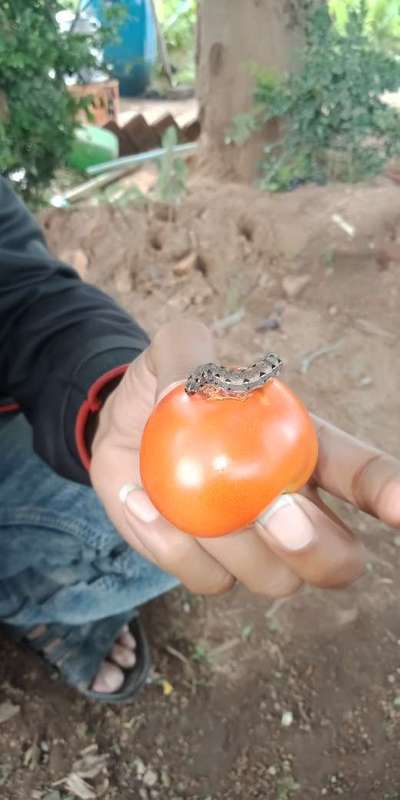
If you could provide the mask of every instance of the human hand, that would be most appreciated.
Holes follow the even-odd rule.
[[[91,478],[96,491],[118,531],[139,553],[174,575],[193,592],[207,594],[219,593],[229,590],[237,579],[251,591],[274,597],[290,595],[304,582],[323,587],[341,586],[351,582],[362,573],[364,561],[363,547],[351,532],[323,503],[318,494],[319,487],[368,511],[388,523],[400,527],[400,465],[393,459],[367,447],[322,421],[316,420],[320,442],[320,456],[314,479],[301,494],[283,496],[259,518],[252,527],[217,539],[196,539],[179,531],[159,515],[140,486],[139,451],[143,428],[159,396],[172,385],[185,379],[190,371],[199,364],[215,360],[214,345],[209,331],[199,323],[181,321],[166,326],[158,332],[149,348],[132,364],[123,380],[107,401],[100,415],[99,425],[92,447]]]

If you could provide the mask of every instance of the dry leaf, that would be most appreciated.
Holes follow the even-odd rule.
[[[136,734],[143,724],[145,720],[144,714],[140,714],[140,715],[132,717],[129,721],[123,723],[123,727],[129,730],[132,730],[133,734]]]
[[[81,757],[85,756],[89,754],[93,754],[98,752],[98,747],[97,743],[93,743],[93,744],[87,746],[80,751]]]
[[[82,758],[76,761],[73,766],[73,771],[82,778],[94,778],[99,774],[105,770],[108,754],[100,755],[88,753]]]
[[[24,755],[23,762],[25,767],[27,767],[31,769],[35,769],[38,765],[40,760],[41,752],[39,747],[36,742],[33,742],[31,746],[27,750]]]
[[[82,751],[80,758],[74,762],[72,772],[66,777],[56,782],[54,785],[61,785],[70,793],[81,800],[91,800],[99,796],[97,792],[86,782],[85,778],[90,779],[96,778],[101,772],[107,772],[106,767],[106,762],[109,754],[97,755],[97,745],[91,745]],[[107,776],[104,782],[108,784]]]
[[[14,704],[8,700],[0,704],[0,724],[5,722],[9,720],[13,717],[20,712],[20,706]]]
[[[81,800],[96,800],[96,794],[92,787],[77,774],[72,772],[62,783],[67,791]]]
[[[97,797],[100,798],[104,796],[110,787],[110,782],[108,778],[105,778],[103,785],[99,788],[96,789],[97,793]]]

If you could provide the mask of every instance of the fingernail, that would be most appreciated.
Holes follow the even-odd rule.
[[[136,517],[142,521],[148,523],[155,521],[159,516],[157,511],[147,496],[141,488],[137,486],[129,484],[125,484],[119,491],[119,497],[124,506]]]
[[[268,533],[276,542],[279,546],[289,551],[294,552],[304,549],[310,545],[315,539],[315,532],[311,521],[293,497],[289,495],[283,495],[256,520]]]
[[[129,484],[124,484],[119,491],[119,497],[122,503],[125,504],[127,500],[128,495],[133,491],[138,490],[139,487],[137,485]]]

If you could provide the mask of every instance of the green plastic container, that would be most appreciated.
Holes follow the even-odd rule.
[[[68,166],[81,172],[85,171],[87,167],[118,158],[119,154],[119,143],[117,137],[111,131],[91,125],[84,125],[76,129],[74,145],[68,158]]]

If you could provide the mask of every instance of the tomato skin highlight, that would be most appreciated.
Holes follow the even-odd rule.
[[[263,387],[250,393],[243,399],[229,397],[217,398],[206,397],[200,394],[188,395],[182,385],[177,386],[158,403],[148,420],[143,433],[140,456],[140,469],[143,486],[158,511],[177,528],[196,537],[215,537],[224,535],[250,525],[281,493],[298,491],[306,484],[315,469],[318,453],[317,433],[304,405],[281,379],[273,378]]]

